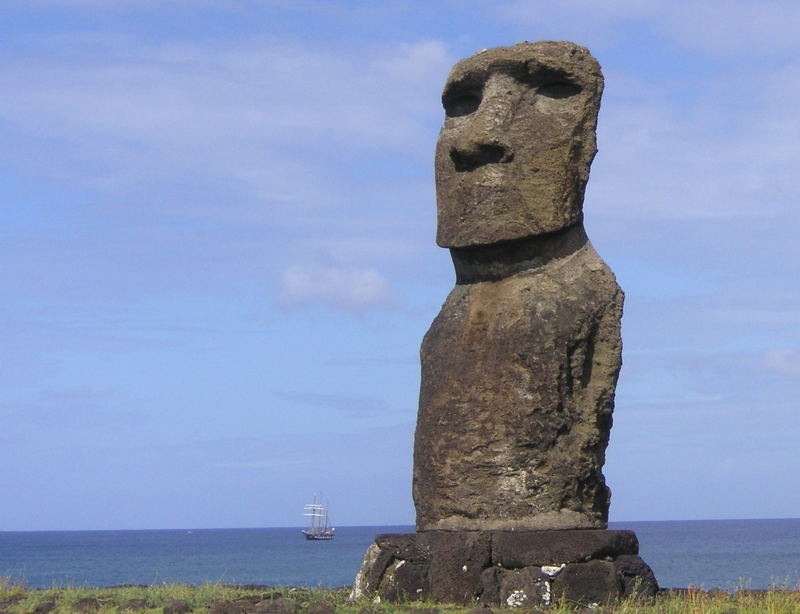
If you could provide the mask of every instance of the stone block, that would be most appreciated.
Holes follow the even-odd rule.
[[[420,600],[428,597],[429,591],[428,576],[429,566],[427,562],[421,563],[414,563],[402,560],[396,560],[387,567],[376,593],[381,600],[391,602]]]
[[[534,565],[559,565],[622,555],[636,555],[638,551],[638,539],[633,531],[621,530],[587,530],[518,531],[493,531],[492,544],[492,563],[507,568],[519,568]]]
[[[428,579],[430,566],[429,561],[417,562],[413,562],[402,560],[396,564],[394,571],[395,580],[399,593],[402,598],[409,600],[426,600],[429,596],[430,592],[430,588]]]
[[[499,605],[500,601],[500,576],[503,571],[500,567],[494,566],[483,570],[480,577],[480,586],[478,594],[479,603],[486,607]]]
[[[430,560],[430,550],[421,544],[417,538],[417,533],[411,533],[409,534],[381,534],[376,536],[375,542],[381,550],[390,552],[394,558],[411,562],[420,562]]]
[[[586,606],[594,604],[602,605],[619,599],[622,593],[621,581],[613,562],[598,560],[593,560],[585,563],[575,563],[568,565],[553,579],[551,587],[553,601],[557,601],[563,597],[569,602]]]
[[[617,557],[614,562],[617,572],[622,584],[622,596],[649,597],[655,596],[659,591],[658,583],[652,570],[639,556],[628,554],[624,554]]]
[[[480,591],[482,571],[491,565],[491,533],[476,531],[431,531],[418,533],[417,539],[421,546],[429,551],[431,555],[429,577],[431,598],[437,601],[464,604],[470,604]]]
[[[525,608],[536,607],[549,604],[551,597],[551,587],[550,578],[541,572],[539,567],[527,567],[519,570],[503,570],[499,575],[499,603],[500,607],[519,608]]]
[[[372,595],[378,591],[385,573],[389,565],[393,562],[394,558],[390,550],[383,550],[376,543],[372,543],[367,549],[356,577],[349,598],[351,600],[357,600],[363,597]]]

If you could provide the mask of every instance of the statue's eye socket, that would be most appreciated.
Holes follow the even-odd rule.
[[[460,92],[449,95],[444,98],[443,103],[447,117],[458,117],[471,114],[477,110],[481,102],[481,97],[479,93],[466,91],[468,92]]]
[[[560,99],[571,97],[581,92],[581,87],[573,83],[565,82],[554,82],[541,86],[538,90],[538,94],[551,98]]]

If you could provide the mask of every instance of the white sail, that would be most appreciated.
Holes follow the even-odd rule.
[[[335,535],[335,529],[329,525],[328,507],[321,503],[322,499],[321,495],[314,497],[314,502],[305,505],[303,515],[310,518],[310,523],[307,529],[301,531],[308,540],[331,540]]]

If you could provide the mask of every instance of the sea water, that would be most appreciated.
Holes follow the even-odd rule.
[[[199,583],[252,584],[279,586],[341,587],[352,583],[365,550],[378,533],[414,532],[411,526],[338,527],[336,538],[330,541],[305,541],[298,528],[88,531],[0,532],[0,575],[35,588],[54,586],[111,586],[124,584]],[[661,587],[720,587],[731,590],[739,587],[766,588],[773,584],[797,587],[800,583],[800,519],[781,520],[672,521],[611,523],[610,529],[633,529],[639,537],[641,557],[653,568]]]

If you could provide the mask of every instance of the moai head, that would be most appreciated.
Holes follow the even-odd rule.
[[[436,157],[436,182],[438,219],[437,242],[442,247],[454,248],[485,245],[558,231],[581,221],[583,197],[591,162],[596,152],[595,130],[603,85],[599,64],[585,48],[566,42],[541,41],[485,50],[456,64],[449,75],[442,98],[446,116],[437,144]]]

